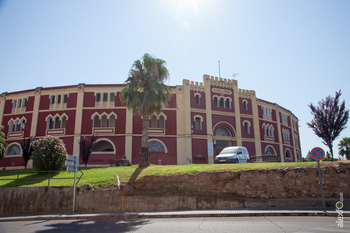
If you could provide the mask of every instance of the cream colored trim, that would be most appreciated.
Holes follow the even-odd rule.
[[[276,110],[277,125],[277,129],[278,133],[277,131],[279,142],[279,146],[280,152],[283,154],[279,157],[281,157],[281,162],[284,162],[285,158],[284,152],[283,149],[283,144],[281,130],[280,116],[279,111]]]
[[[125,152],[128,160],[132,163],[132,141],[133,123],[133,114],[132,110],[126,109],[126,119],[125,130],[126,134],[125,137]]]
[[[79,84],[77,88],[77,102],[75,118],[74,138],[73,151],[73,155],[78,155],[80,150],[79,147],[79,143],[81,135],[82,123],[83,112],[84,92],[84,84]]]
[[[32,118],[31,127],[30,137],[36,137],[37,127],[38,121],[39,109],[40,105],[41,91],[41,87],[39,87],[35,89],[34,94],[34,102]]]

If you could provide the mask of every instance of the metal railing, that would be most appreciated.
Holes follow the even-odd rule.
[[[48,180],[48,186],[50,186],[50,180],[53,180],[58,179],[56,180],[63,179],[73,179],[74,181],[74,176],[72,177],[68,177],[58,178],[52,177],[53,173],[60,173],[60,171],[1,171],[0,174],[0,181],[5,180],[11,180],[16,181],[16,187],[18,187],[19,183],[19,181],[28,180]],[[24,177],[20,178],[20,174],[24,174],[28,175],[28,173],[48,173],[48,176],[42,177],[30,177],[32,178]],[[4,174],[3,176],[4,173],[9,173],[9,174],[13,173],[17,174],[16,178],[3,178]],[[76,183],[77,185],[84,174],[81,170],[77,171],[81,173],[81,174]]]

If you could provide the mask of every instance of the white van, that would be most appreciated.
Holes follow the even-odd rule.
[[[248,163],[249,161],[249,155],[248,150],[244,147],[237,146],[235,147],[227,147],[223,149],[220,153],[220,154],[215,157],[215,163]]]

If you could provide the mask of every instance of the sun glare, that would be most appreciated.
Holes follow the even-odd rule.
[[[169,3],[171,3],[173,9],[175,9],[174,20],[175,21],[181,22],[184,29],[190,29],[191,25],[191,21],[196,17],[199,16],[199,12],[198,7],[197,0],[169,0]]]

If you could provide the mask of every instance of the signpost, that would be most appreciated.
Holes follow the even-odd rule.
[[[75,212],[75,208],[76,194],[76,183],[77,173],[79,165],[79,156],[67,155],[66,157],[67,161],[66,159],[67,172],[73,172],[75,173],[74,178],[74,186],[73,203],[73,213]]]
[[[321,192],[322,197],[323,211],[326,212],[325,209],[324,193],[323,192],[322,178],[321,174],[320,165],[319,161],[321,160],[325,157],[325,153],[323,149],[319,147],[316,147],[311,150],[311,157],[315,160],[317,161],[318,165],[319,176]]]

